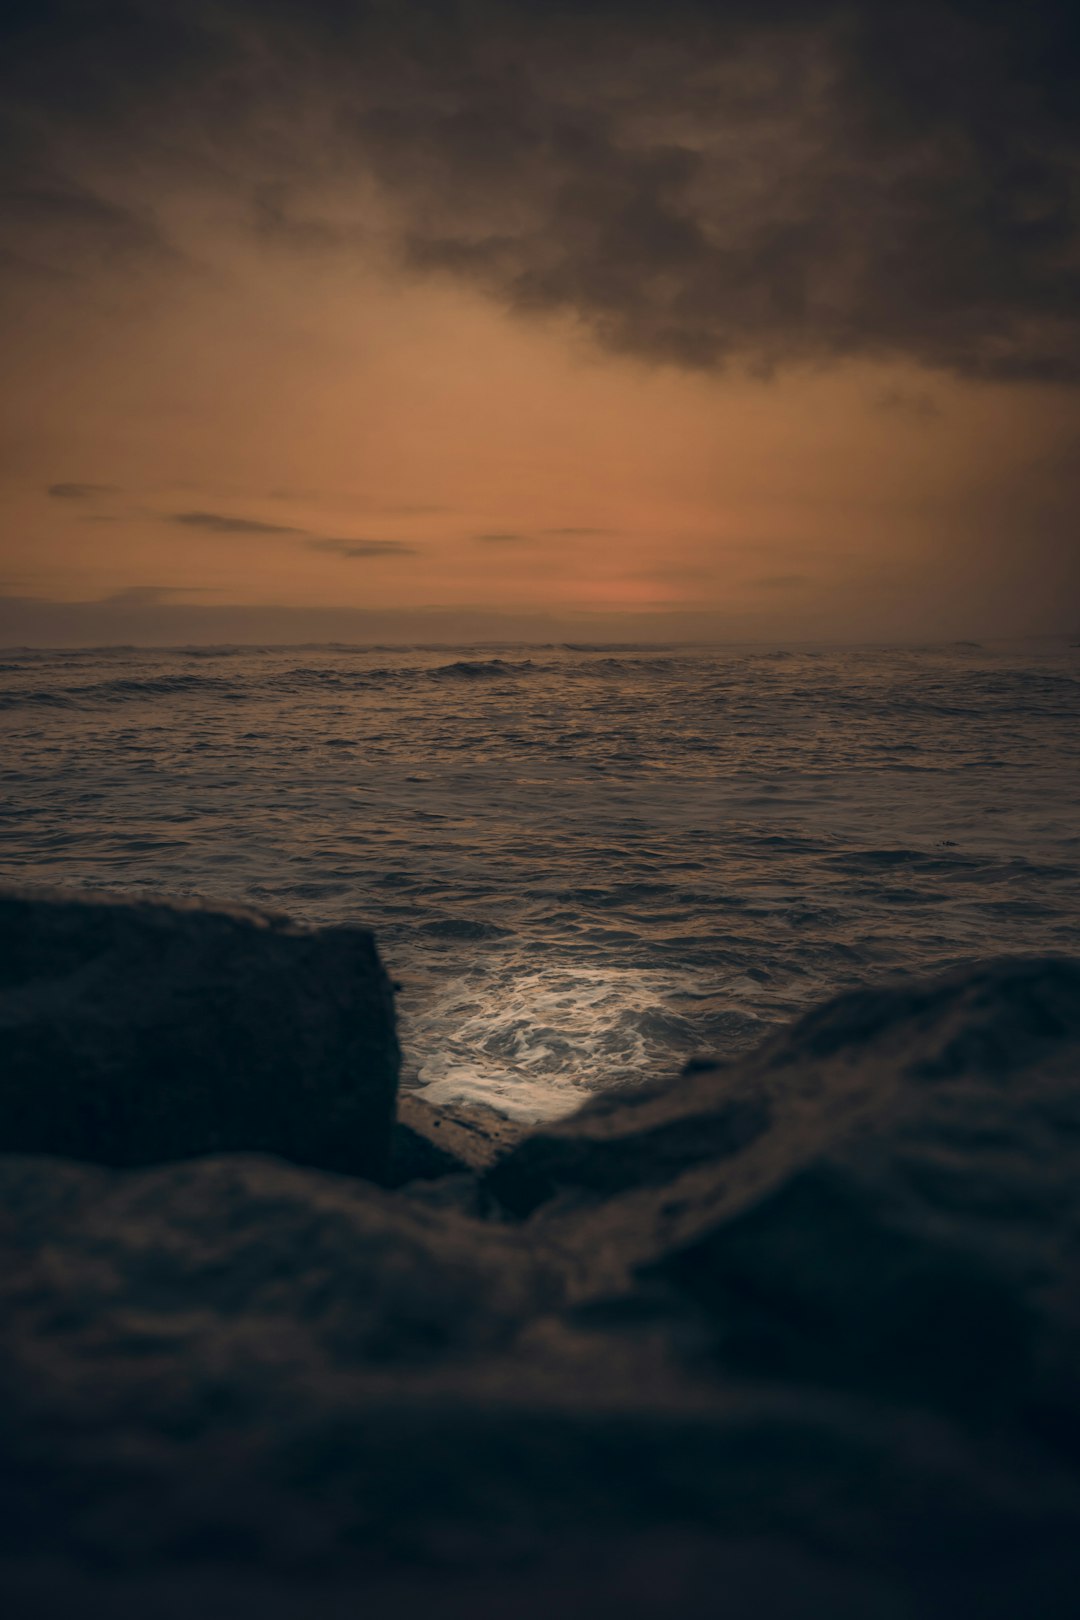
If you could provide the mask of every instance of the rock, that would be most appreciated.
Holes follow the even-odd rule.
[[[408,1369],[455,1361],[511,1342],[523,1323],[562,1301],[556,1273],[504,1227],[437,1215],[362,1180],[313,1171],[257,1154],[202,1157],[148,1170],[121,1172],[31,1156],[0,1156],[3,1263],[0,1284],[8,1329],[21,1316],[21,1328],[5,1342],[37,1343],[67,1363],[71,1389],[106,1355],[144,1359],[221,1339],[222,1361],[282,1361],[331,1378],[334,1367]],[[52,1306],[63,1295],[77,1308],[58,1321]],[[169,1402],[185,1398],[180,1383],[161,1394]]]
[[[582,1206],[671,1186],[700,1166],[708,1171],[731,1159],[738,1168],[724,1171],[723,1186],[733,1185],[748,1164],[768,1164],[778,1172],[821,1139],[835,1140],[863,1116],[925,1094],[918,1082],[1034,1069],[1045,1063],[1073,1064],[1070,1044],[1080,1038],[1080,965],[1072,961],[1013,958],[947,973],[930,980],[847,993],[816,1009],[738,1063],[710,1065],[694,1061],[677,1080],[596,1094],[578,1113],[534,1131],[496,1162],[486,1181],[508,1212],[528,1217],[553,1199]]]
[[[1080,963],[1010,960],[836,1000],[739,1063],[601,1102],[516,1146],[486,1174],[529,1218],[471,1220],[440,1194],[465,1172],[392,1190],[258,1156],[211,1157],[153,1169],[115,1170],[19,1156],[0,1157],[0,1587],[11,1613],[52,1620],[82,1611],[133,1620],[145,1614],[392,1619],[436,1612],[455,1620],[618,1614],[621,1620],[751,1620],[762,1613],[783,1620],[1067,1620],[1080,1571]]]
[[[653,1186],[664,1186],[696,1164],[712,1164],[738,1153],[770,1126],[769,1098],[761,1089],[743,1086],[737,1075],[725,1072],[719,1079],[711,1068],[705,1075],[687,1074],[678,1084],[664,1083],[598,1093],[578,1113],[533,1132],[494,1164],[485,1181],[490,1191],[509,1213],[525,1217],[556,1196],[567,1193],[594,1200]]]
[[[257,911],[30,889],[0,891],[0,1151],[57,1154],[123,1167],[224,1150],[258,1150],[337,1170],[370,1175],[383,1171],[388,1150],[399,1063],[391,992],[370,931],[351,927],[311,930]]]
[[[578,1295],[639,1312],[643,1301],[672,1320],[689,1308],[706,1353],[731,1373],[856,1390],[939,1409],[964,1420],[996,1424],[1006,1412],[1080,1445],[1080,1275],[1074,1248],[1080,1228],[1080,963],[1007,959],[917,984],[844,996],[805,1018],[741,1064],[694,1074],[637,1104],[624,1096],[525,1143],[494,1169],[491,1179],[504,1199],[545,1182],[563,1195],[533,1219],[580,1258]],[[599,1200],[594,1189],[628,1153],[640,1118],[640,1154],[658,1137],[672,1144],[663,1185],[620,1182],[613,1195]],[[709,1132],[678,1138],[683,1120],[706,1121],[711,1091],[720,1150],[709,1163],[697,1149]],[[738,1150],[723,1133],[723,1122],[748,1116],[756,1123]]]
[[[125,1173],[18,1156],[0,1160],[0,1575],[9,1613],[59,1620],[78,1608],[111,1616],[189,1612],[299,1616],[312,1612],[387,1617],[438,1611],[455,1617],[626,1614],[639,1620],[707,1620],[722,1588],[725,1615],[885,1620],[1014,1614],[1022,1597],[1040,1617],[1063,1616],[1079,1565],[1080,1494],[1073,1479],[1004,1435],[988,1450],[948,1424],[838,1389],[810,1399],[797,1385],[725,1378],[565,1325],[563,1259],[520,1227],[501,1227],[419,1209],[400,1193],[246,1155]]]
[[[382,1182],[391,1187],[454,1175],[474,1175],[490,1168],[501,1154],[508,1152],[525,1134],[525,1128],[486,1108],[461,1105],[434,1107],[414,1093],[403,1092],[399,1094],[388,1170]]]
[[[702,1310],[710,1321],[713,1350],[731,1370],[868,1391],[937,1408],[970,1422],[999,1425],[1007,1414],[1053,1433],[1055,1444],[1080,1451],[1080,1065],[1080,963],[1006,960],[901,990],[846,997],[806,1019],[748,1067],[772,1095],[776,1122],[771,1140],[754,1143],[735,1174],[710,1191],[683,1185],[688,1202],[643,1275],[666,1282]]]

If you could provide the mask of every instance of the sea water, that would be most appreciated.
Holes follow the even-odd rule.
[[[565,1113],[596,1088],[675,1072],[692,1054],[736,1055],[804,1007],[841,988],[1000,953],[1080,950],[1080,649],[1063,640],[1024,643],[851,649],[594,647],[403,648],[317,647],[0,651],[0,878],[253,903],[313,922],[370,924],[399,990],[405,1080],[435,1101],[479,1100],[525,1120]]]

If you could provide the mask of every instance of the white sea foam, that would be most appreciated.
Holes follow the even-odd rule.
[[[435,1103],[478,1102],[494,1105],[511,1117],[531,1121],[554,1116],[574,1108],[595,1087],[633,1081],[695,1048],[696,1025],[677,1008],[695,993],[685,973],[551,964],[535,971],[510,966],[450,980],[404,1028],[410,1048],[421,1055],[417,1076],[426,1099]]]

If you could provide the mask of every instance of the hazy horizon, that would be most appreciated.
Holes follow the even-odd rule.
[[[116,602],[59,603],[17,598],[0,600],[0,646],[6,650],[182,649],[186,647],[385,647],[506,648],[585,644],[614,648],[738,648],[781,644],[794,648],[846,648],[918,645],[944,646],[966,641],[994,643],[1072,639],[1080,635],[1074,614],[1054,628],[980,628],[966,621],[921,630],[918,624],[868,627],[865,634],[831,628],[752,626],[743,621],[711,622],[706,615],[581,615],[557,619],[534,614],[470,614],[435,608],[380,614],[330,608],[297,609],[282,605],[205,608]]]

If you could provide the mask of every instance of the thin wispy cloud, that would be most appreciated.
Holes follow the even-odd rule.
[[[166,521],[179,526],[220,534],[243,535],[273,535],[296,536],[304,535],[307,531],[294,526],[277,524],[231,515],[205,511],[186,511],[169,515]]]
[[[451,513],[455,508],[443,504],[408,502],[383,502],[353,491],[330,490],[306,487],[275,487],[250,498],[262,498],[276,502],[303,503],[329,509],[353,509],[362,511],[373,517],[425,516]]]
[[[133,585],[107,595],[100,599],[100,605],[105,606],[140,607],[157,605],[171,601],[178,597],[187,597],[208,594],[200,587],[152,585]]]
[[[170,514],[166,521],[173,525],[224,536],[290,538],[299,540],[305,549],[352,560],[396,556],[415,555],[416,547],[392,539],[324,537],[298,526],[278,524],[241,516],[199,510]]]
[[[88,482],[62,482],[50,484],[45,492],[54,499],[76,501],[89,500],[119,493],[118,487],[112,485]]]
[[[360,539],[356,540],[314,537],[304,543],[309,550],[335,555],[349,559],[363,559],[394,556],[417,555],[417,548],[399,541],[374,539]]]

